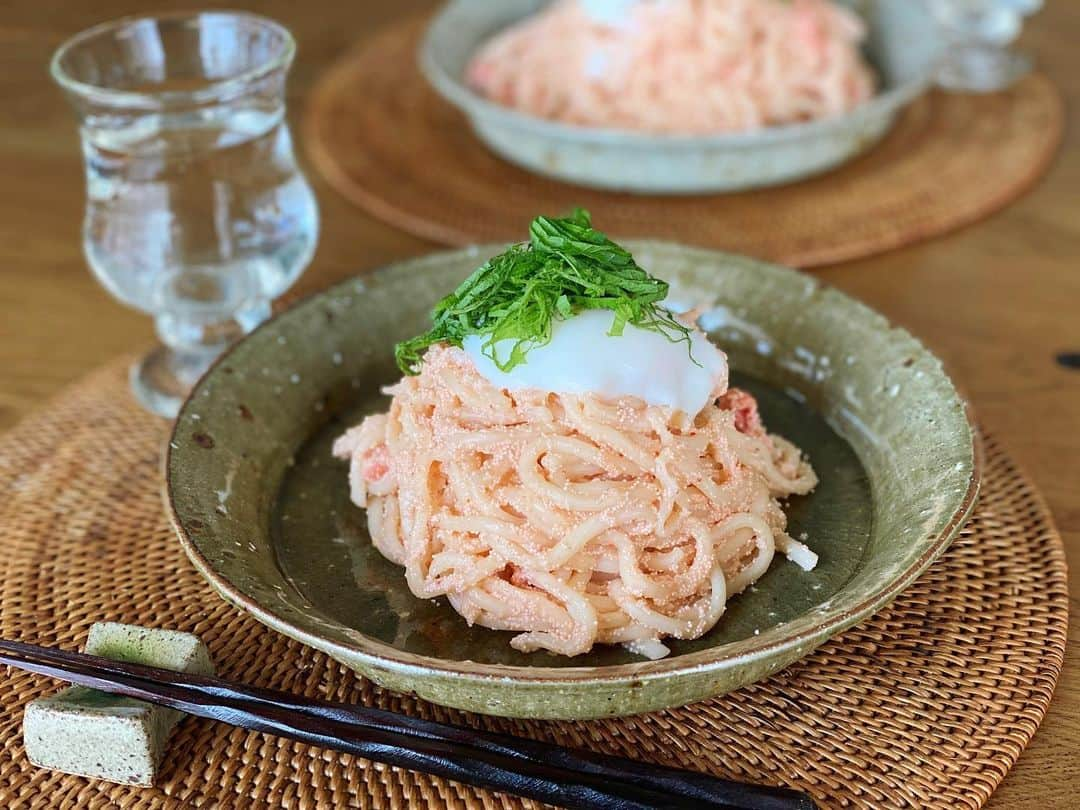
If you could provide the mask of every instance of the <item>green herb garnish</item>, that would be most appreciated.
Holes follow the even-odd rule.
[[[481,351],[505,372],[524,362],[530,349],[550,343],[553,322],[588,309],[605,309],[616,313],[609,335],[621,335],[627,323],[661,333],[671,341],[685,341],[690,350],[690,330],[659,304],[668,294],[668,284],[655,278],[636,264],[631,254],[591,226],[590,213],[579,208],[566,218],[537,217],[530,225],[530,242],[517,245],[490,259],[433,309],[433,328],[426,333],[395,345],[395,360],[404,374],[416,374],[424,351],[433,344],[446,343],[460,347],[466,335],[486,335]],[[504,340],[514,341],[508,358],[496,357],[495,344]]]

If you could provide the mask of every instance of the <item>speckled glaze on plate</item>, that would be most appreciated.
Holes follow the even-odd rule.
[[[634,131],[570,125],[528,115],[488,100],[467,86],[462,78],[469,59],[490,36],[543,7],[549,0],[450,0],[433,21],[420,48],[420,64],[427,79],[441,95],[464,112],[479,137],[498,155],[539,174],[590,187],[648,193],[691,193],[730,192],[794,181],[833,168],[870,148],[888,132],[898,112],[931,85],[944,46],[935,20],[923,3],[910,0],[849,0],[845,2],[866,20],[868,35],[865,51],[881,82],[876,96],[848,113],[811,122],[766,128],[754,132],[707,135],[658,135]]]
[[[890,601],[942,552],[973,508],[980,478],[975,436],[964,402],[936,359],[917,340],[859,303],[803,274],[741,257],[658,242],[628,242],[642,266],[671,281],[675,301],[715,301],[701,323],[726,351],[741,380],[759,395],[770,428],[795,440],[809,452],[823,482],[814,494],[789,504],[793,532],[806,532],[823,561],[810,575],[779,559],[751,591],[734,599],[720,625],[700,640],[676,644],[670,657],[651,663],[607,647],[568,661],[545,653],[519,654],[507,648],[509,634],[469,627],[446,604],[413,598],[401,573],[368,546],[362,511],[348,503],[345,467],[328,456],[330,438],[364,413],[386,406],[378,389],[397,378],[391,346],[425,327],[432,304],[498,247],[475,248],[401,263],[315,295],[260,328],[226,354],[197,386],[177,419],[165,464],[171,516],[190,559],[222,596],[271,626],[333,656],[383,685],[447,705],[489,714],[544,718],[584,718],[630,714],[691,702],[744,685],[780,669]]]

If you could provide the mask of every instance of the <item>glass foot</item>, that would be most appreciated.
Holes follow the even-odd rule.
[[[165,346],[158,346],[134,364],[129,371],[130,384],[136,398],[144,408],[156,414],[171,419],[175,417],[191,389],[215,358],[215,353],[194,357],[189,355],[182,357]]]

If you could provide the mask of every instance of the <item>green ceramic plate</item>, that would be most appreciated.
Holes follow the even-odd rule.
[[[964,403],[935,357],[909,335],[859,303],[797,272],[725,254],[653,242],[629,243],[642,265],[673,283],[673,299],[717,301],[701,323],[728,353],[739,382],[758,395],[769,427],[807,450],[822,482],[814,494],[789,503],[790,531],[805,534],[822,561],[811,574],[780,558],[754,587],[734,600],[718,626],[700,640],[674,643],[672,655],[655,663],[636,659],[619,648],[603,648],[574,659],[511,650],[508,634],[469,626],[444,602],[413,598],[400,571],[370,547],[363,512],[348,501],[345,465],[330,458],[332,438],[364,414],[386,407],[379,387],[396,379],[392,344],[425,328],[431,306],[497,247],[433,255],[340,284],[295,306],[238,344],[200,382],[178,416],[167,459],[167,488],[174,524],[193,563],[224,597],[270,626],[329,654],[389,688],[473,711],[509,716],[579,718],[629,714],[692,702],[766,677],[884,605],[914,580],[944,549],[974,506],[979,478],[974,432]]]

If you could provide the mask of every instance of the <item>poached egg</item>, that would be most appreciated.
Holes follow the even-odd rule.
[[[699,330],[691,328],[689,352],[685,340],[673,340],[659,332],[627,323],[621,336],[608,335],[615,317],[611,311],[592,309],[553,322],[551,342],[530,348],[524,361],[508,371],[503,371],[482,350],[487,336],[471,335],[464,338],[463,347],[480,374],[497,387],[509,390],[531,388],[562,394],[592,394],[609,399],[628,396],[640,398],[649,404],[680,410],[692,417],[697,415],[715,394],[727,389],[728,367],[726,356]],[[502,340],[494,345],[495,354],[502,362],[508,358],[515,340]]]

